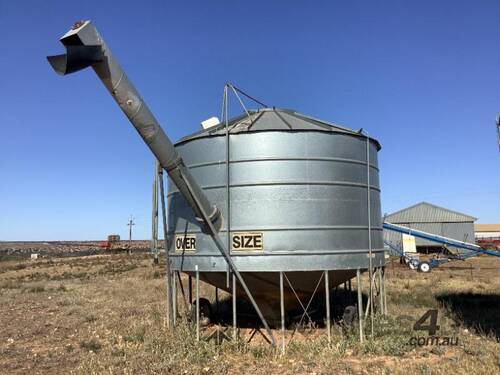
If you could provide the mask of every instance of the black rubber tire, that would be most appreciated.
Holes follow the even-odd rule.
[[[357,310],[356,306],[347,306],[344,310],[343,317],[343,321],[345,328],[350,329],[356,324],[357,320]]]
[[[212,309],[211,304],[209,300],[205,298],[199,298],[200,323],[202,326],[210,324],[212,321],[213,316],[212,315]],[[191,313],[190,315],[191,321],[195,322],[196,320],[196,300],[194,300],[191,306]]]

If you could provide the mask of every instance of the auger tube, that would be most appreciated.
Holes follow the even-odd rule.
[[[220,231],[222,219],[220,212],[216,206],[212,205],[187,168],[184,164],[182,159],[150,110],[111,52],[102,38],[90,21],[79,21],[59,40],[66,48],[66,54],[48,57],[49,62],[58,74],[64,75],[78,71],[87,67],[92,67],[107,89],[155,156],[194,211],[196,217],[205,231],[210,230],[204,220],[207,215],[216,230]]]

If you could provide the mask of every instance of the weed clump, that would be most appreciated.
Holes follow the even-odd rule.
[[[90,352],[96,353],[100,351],[102,347],[102,346],[99,341],[98,341],[95,339],[91,339],[88,341],[82,341],[80,342],[80,346],[81,348],[89,351]]]
[[[64,284],[60,284],[57,288],[56,290],[62,292],[66,292],[68,290]]]
[[[123,337],[124,341],[134,343],[143,343],[145,339],[146,333],[146,326],[142,325],[141,325],[134,327],[129,333]]]

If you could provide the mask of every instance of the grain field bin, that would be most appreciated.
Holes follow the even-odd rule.
[[[169,177],[169,210],[168,251],[173,271],[181,271],[193,275],[198,269],[201,279],[219,288],[230,290],[228,276],[230,270],[239,295],[250,301],[274,343],[274,338],[263,315],[273,316],[280,307],[280,296],[284,296],[287,310],[297,306],[297,297],[310,296],[316,290],[323,275],[331,287],[351,279],[358,271],[384,265],[377,152],[381,149],[379,143],[361,133],[288,110],[269,108],[248,112],[224,125],[204,126],[204,130],[184,138],[173,145],[161,126],[100,35],[90,21],[78,21],[60,40],[66,50],[65,54],[47,57],[57,74],[66,75],[88,67],[92,68]],[[281,294],[283,271],[289,282]]]
[[[232,258],[261,307],[267,312],[279,308],[279,271],[285,271],[298,295],[309,296],[313,291],[322,272],[328,269],[332,287],[355,277],[356,269],[367,269],[369,264],[367,170],[367,160],[370,160],[371,235],[374,268],[384,264],[377,152],[381,149],[379,143],[355,131],[306,116],[291,110],[267,108],[256,111],[252,111],[230,121],[227,128],[222,124],[185,137],[176,143],[175,147],[210,201],[219,208],[224,219],[220,233],[230,249]],[[227,289],[226,276],[227,266],[209,235],[205,234],[189,206],[174,185],[169,184],[169,224],[171,240],[169,249],[175,270],[192,273],[198,265],[201,279],[222,289]],[[293,307],[297,301],[290,288],[285,288],[286,307]],[[229,164],[225,162],[229,150]],[[367,159],[367,141],[370,152]],[[231,234],[228,242],[228,225]],[[229,192],[229,213],[227,201]]]

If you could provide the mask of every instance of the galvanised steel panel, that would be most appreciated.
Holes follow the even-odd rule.
[[[260,272],[366,269],[368,265],[367,175],[366,162],[366,137],[344,133],[307,131],[263,131],[230,134],[230,172],[231,232],[262,232],[264,249],[259,253],[232,252],[233,258],[241,272]],[[179,143],[176,147],[195,179],[205,191],[208,199],[220,209],[224,218],[221,236],[227,240],[225,136],[197,138]],[[209,236],[203,233],[191,210],[173,185],[169,183],[169,237],[186,233],[196,234],[196,252],[180,254],[174,252],[174,241],[169,241],[173,269],[192,271],[197,264],[201,272],[219,272],[227,270],[227,266]],[[378,143],[373,140],[370,144],[370,166],[372,245],[375,256],[374,265],[383,265],[382,225],[377,157]]]
[[[363,269],[367,268],[366,257],[366,249],[359,250],[320,252],[302,251],[295,254],[286,251],[278,252],[272,252],[257,254],[232,254],[232,257],[239,271],[247,273],[254,272],[275,272],[280,270],[285,271],[340,270],[355,270],[358,268]],[[195,271],[195,266],[203,265],[202,272],[223,272],[227,271],[227,264],[223,258],[214,252],[210,254],[206,253],[192,254],[186,252],[182,257],[178,255],[174,259],[174,265],[182,258],[182,265],[178,264],[176,270],[188,272]],[[383,266],[385,261],[383,251],[378,249],[374,251],[373,266],[378,267]],[[335,267],[329,269],[328,264],[335,264]]]

